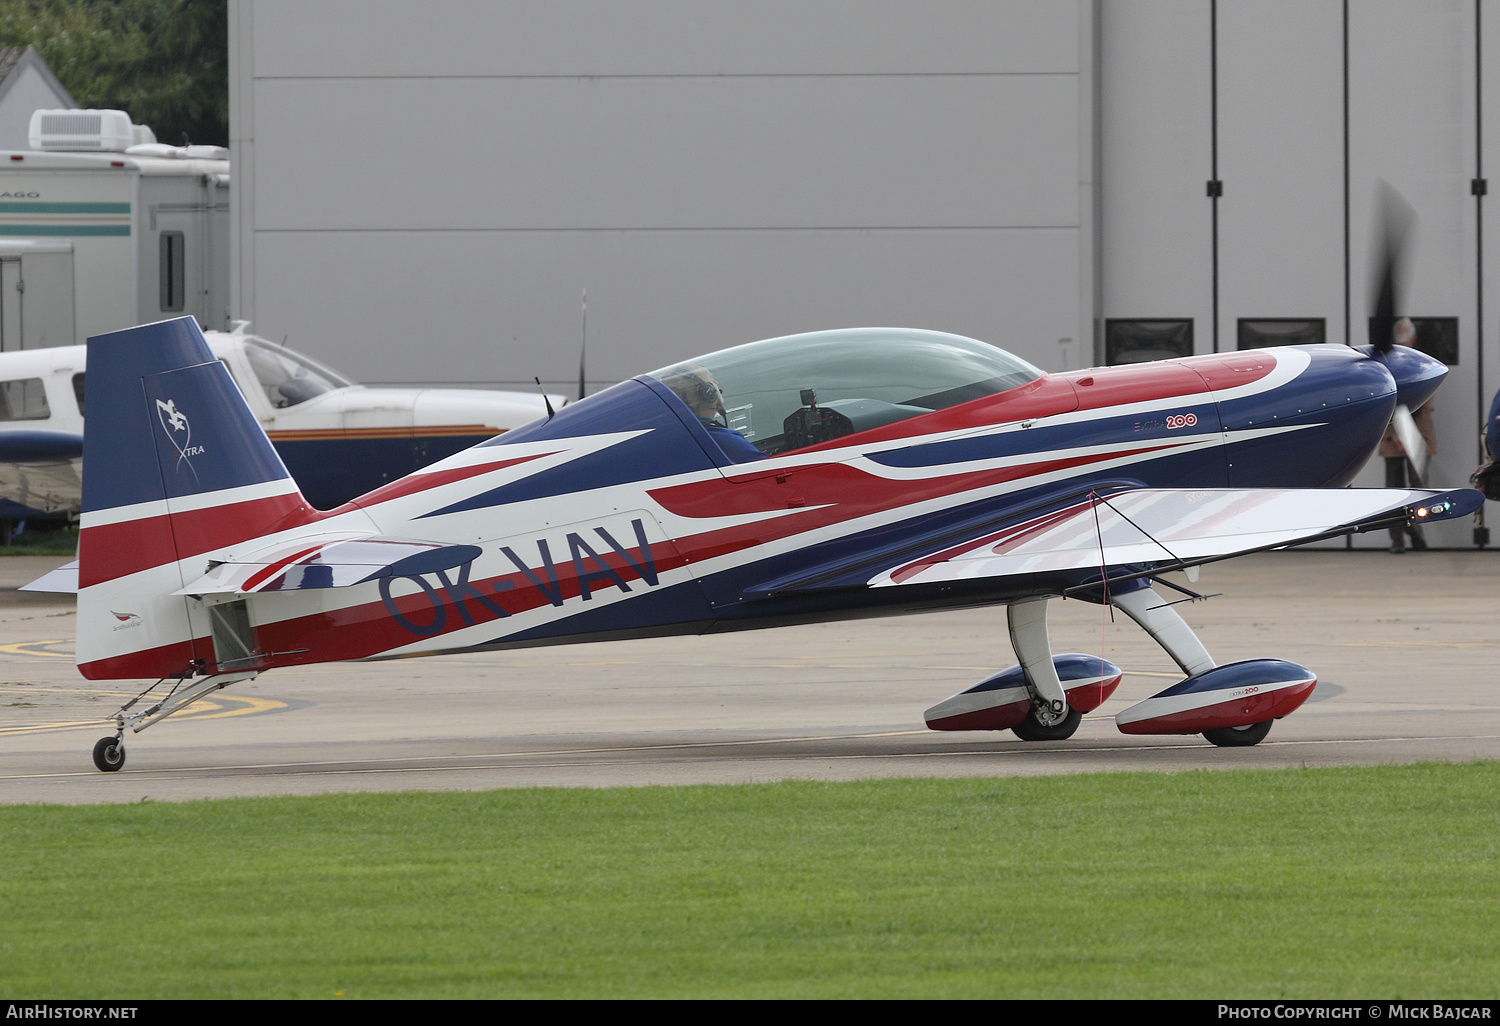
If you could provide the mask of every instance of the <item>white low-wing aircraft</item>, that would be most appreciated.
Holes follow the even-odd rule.
[[[561,407],[564,397],[489,390],[366,387],[292,350],[247,333],[248,322],[236,322],[233,331],[204,333],[213,355],[223,363],[309,504],[327,509],[548,413],[548,402]],[[0,497],[40,512],[80,512],[85,398],[85,345],[0,353]]]

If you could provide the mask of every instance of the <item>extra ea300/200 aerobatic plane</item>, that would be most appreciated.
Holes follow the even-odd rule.
[[[1019,663],[926,711],[934,729],[1011,729],[1025,740],[1064,739],[1116,689],[1122,671],[1098,656],[1051,653],[1045,612],[1051,597],[1080,596],[1121,608],[1166,649],[1186,678],[1114,716],[1125,733],[1201,733],[1220,746],[1254,745],[1313,691],[1313,671],[1275,658],[1218,665],[1153,584],[1166,571],[1318,537],[1470,514],[1483,500],[1477,491],[1344,489],[1372,452],[1398,405],[1417,409],[1442,382],[1444,365],[1410,348],[1299,346],[1051,375],[981,341],[929,331],[875,328],[820,332],[750,343],[628,380],[324,513],[308,505],[191,317],[91,338],[77,631],[79,671],[89,679],[147,678],[158,682],[115,716],[116,732],[94,746],[98,768],[117,771],[125,760],[123,739],[214,690],[276,668],[321,662],[744,629],[981,604],[1003,604]]]

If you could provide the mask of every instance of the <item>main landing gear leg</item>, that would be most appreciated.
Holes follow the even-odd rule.
[[[1194,676],[1213,668],[1216,664],[1196,635],[1170,604],[1166,603],[1150,586],[1120,594],[1112,594],[1109,599],[1110,604],[1120,609],[1141,626],[1171,657],[1188,676]]]
[[[1047,596],[1039,596],[1012,603],[1006,608],[1011,642],[1033,692],[1032,707],[1026,719],[1011,729],[1023,740],[1063,740],[1072,736],[1081,722],[1082,714],[1070,708],[1053,660],[1047,626]]]

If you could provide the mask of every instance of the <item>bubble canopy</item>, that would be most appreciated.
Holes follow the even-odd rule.
[[[808,333],[749,343],[650,373],[675,394],[707,425],[727,427],[749,441],[759,455],[773,455],[1009,390],[1041,377],[1042,371],[1003,350],[963,336],[915,329],[861,328]],[[736,463],[759,457],[746,446],[728,445],[715,436]]]

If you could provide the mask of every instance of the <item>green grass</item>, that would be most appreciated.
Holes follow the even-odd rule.
[[[48,518],[31,518],[23,532],[11,539],[9,544],[0,544],[0,556],[69,555],[76,555],[78,544],[78,525]]]
[[[585,790],[557,789],[332,796],[113,806],[0,808],[0,995],[29,997],[640,996],[1495,997],[1500,991],[1499,763],[1373,768]]]

